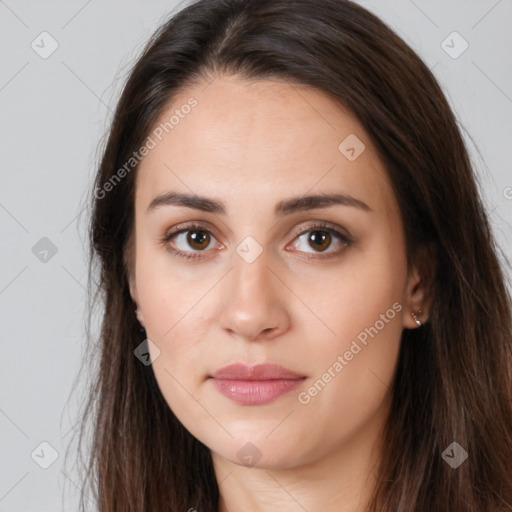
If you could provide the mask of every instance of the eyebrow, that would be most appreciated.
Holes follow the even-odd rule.
[[[274,210],[275,216],[282,216],[297,212],[327,207],[335,205],[340,205],[353,207],[361,209],[365,211],[371,211],[370,207],[362,201],[349,195],[333,193],[329,194],[323,193],[311,195],[295,197],[277,203]],[[147,213],[161,207],[171,205],[182,206],[210,213],[222,215],[226,215],[227,211],[225,205],[222,201],[193,194],[171,192],[167,192],[155,197],[150,203],[147,209]]]

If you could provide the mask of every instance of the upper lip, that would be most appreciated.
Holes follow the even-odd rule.
[[[253,366],[249,366],[243,363],[233,363],[220,368],[210,376],[217,379],[250,380],[266,380],[289,379],[300,379],[306,377],[277,364],[258,364]]]

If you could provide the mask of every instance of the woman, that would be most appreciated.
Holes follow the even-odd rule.
[[[512,376],[511,303],[473,171],[453,113],[433,75],[413,51],[377,17],[348,0],[200,0],[183,9],[157,31],[132,70],[118,105],[94,184],[90,236],[93,250],[91,264],[99,263],[99,281],[93,299],[101,292],[105,307],[98,350],[99,368],[83,418],[94,418],[94,432],[88,475],[100,511],[231,511],[246,510],[494,512],[512,510]]]

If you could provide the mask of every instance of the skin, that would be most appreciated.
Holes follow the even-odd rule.
[[[411,313],[422,309],[421,320],[426,321],[425,286],[414,266],[408,273],[403,227],[399,209],[384,168],[369,137],[356,118],[318,90],[279,81],[245,82],[231,75],[189,87],[174,98],[157,123],[166,120],[192,96],[199,104],[145,156],[137,171],[135,202],[135,256],[129,279],[132,298],[139,308],[138,318],[160,354],[153,350],[153,369],[161,392],[176,416],[195,437],[210,448],[220,492],[219,511],[362,511],[373,489],[381,448],[380,439],[391,401],[390,388],[397,361],[402,329],[416,327]],[[221,395],[207,378],[218,368],[233,362],[275,362],[307,377],[298,388],[265,405],[240,405]],[[363,348],[306,404],[298,400],[349,348],[360,333],[376,323],[395,303],[401,308]],[[347,194],[365,203],[370,210],[342,204],[296,212],[280,217],[274,215],[274,206],[287,198],[325,192]],[[178,205],[168,205],[146,212],[153,197],[168,191],[192,193],[223,201],[226,215],[205,212]],[[186,233],[165,244],[160,240],[168,230],[186,221],[198,221],[212,236],[199,246],[187,244]],[[327,221],[353,236],[353,244],[346,245],[334,235],[319,249],[310,241],[312,221]],[[349,134],[356,134],[366,149],[352,162],[337,147]],[[235,250],[250,235],[264,251],[250,264]],[[236,454],[248,442],[246,449],[259,460],[252,466]],[[179,259],[167,247],[203,256],[196,260]],[[298,237],[297,227],[306,233]]]

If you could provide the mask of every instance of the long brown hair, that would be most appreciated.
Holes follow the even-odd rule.
[[[94,499],[100,512],[217,511],[218,490],[209,449],[196,439],[179,423],[160,393],[151,366],[142,365],[133,352],[142,340],[127,282],[134,223],[134,189],[136,165],[113,178],[146,139],[155,122],[177,92],[191,84],[225,74],[249,80],[277,79],[315,87],[352,112],[364,126],[384,163],[399,204],[405,228],[407,257],[409,265],[428,247],[432,300],[428,322],[419,329],[403,330],[390,416],[386,427],[384,449],[377,486],[368,510],[383,512],[493,512],[512,509],[512,339],[511,300],[469,157],[455,118],[434,76],[410,47],[376,16],[349,0],[198,0],[180,11],[158,29],[131,70],[114,115],[91,195],[89,286],[89,312],[100,303],[104,312],[98,337],[91,336],[88,362],[95,378],[83,413],[80,441],[85,440],[86,422],[93,421],[84,486],[81,508]],[[468,452],[468,459],[454,470],[441,455],[455,441]]]

